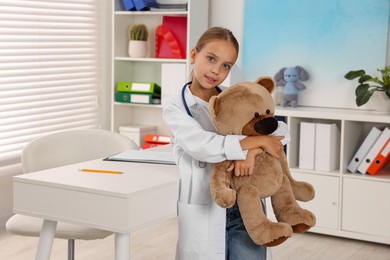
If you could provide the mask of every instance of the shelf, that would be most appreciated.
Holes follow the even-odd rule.
[[[312,211],[316,215],[317,221],[316,226],[310,231],[324,234],[390,244],[390,227],[387,222],[390,217],[390,166],[375,175],[352,173],[347,171],[348,164],[370,130],[374,127],[382,128],[390,126],[390,113],[380,113],[373,111],[358,109],[349,109],[314,107],[276,107],[275,115],[285,117],[290,131],[291,141],[287,146],[287,158],[291,172],[297,180],[304,181],[312,184],[316,192],[315,199],[306,203],[299,203],[302,207]],[[300,148],[300,122],[335,124],[340,132],[340,139],[339,144],[335,151],[339,154],[339,164],[338,169],[329,172],[303,169],[298,168]]]
[[[372,122],[385,122],[387,121],[390,125],[390,113],[380,113],[375,111],[358,109],[349,109],[333,108],[311,107],[302,107],[292,108],[276,107],[275,115],[283,116],[287,116],[307,118],[325,119],[338,120],[359,121]]]
[[[187,10],[125,11],[120,1],[113,0],[111,7],[111,35],[112,39],[111,62],[111,109],[111,127],[112,131],[119,132],[119,127],[129,125],[140,124],[156,126],[156,134],[165,135],[170,135],[170,130],[162,118],[162,105],[160,104],[136,104],[115,102],[115,96],[117,83],[125,81],[142,82],[155,82],[161,86],[161,100],[162,104],[171,99],[176,91],[175,87],[180,88],[188,78],[191,70],[190,66],[189,55],[191,48],[195,46],[197,41],[203,32],[209,27],[208,18],[209,0],[187,0]],[[171,58],[156,58],[156,30],[163,22],[164,16],[187,17],[187,27],[185,51],[187,57],[183,59]],[[128,27],[136,23],[140,23],[145,24],[148,29],[149,34],[148,41],[148,58],[133,58],[128,56]],[[167,80],[167,74],[164,78],[163,72],[168,66],[177,70],[178,75]]]
[[[128,61],[145,62],[149,62],[168,63],[185,63],[188,61],[185,59],[181,59],[163,58],[140,58],[122,57],[115,57],[114,59],[117,61]]]
[[[157,108],[161,109],[163,106],[159,104],[142,104],[130,103],[114,102],[114,105],[119,106],[135,107],[148,108]]]
[[[343,178],[360,179],[368,181],[374,181],[389,182],[390,184],[390,168],[380,172],[375,175],[371,175],[367,174],[364,175],[359,173],[345,173],[343,174]]]
[[[184,15],[182,16],[188,15],[188,12],[186,11],[117,11],[116,10],[115,15],[132,16],[156,16],[173,15]]]

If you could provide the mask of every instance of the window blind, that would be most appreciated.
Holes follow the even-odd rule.
[[[98,97],[99,46],[98,13],[97,0],[0,0],[0,176],[21,173],[20,157],[23,146],[37,136],[61,130],[80,128],[99,128]]]

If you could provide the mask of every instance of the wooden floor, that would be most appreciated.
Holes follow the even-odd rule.
[[[283,244],[273,248],[273,260],[345,260],[390,260],[390,246],[360,241],[320,235],[312,233],[295,234]],[[155,259],[168,260],[174,259],[174,255],[177,236],[177,219],[173,219],[148,227],[133,233],[131,237],[131,254],[132,260],[151,260]],[[0,230],[0,260],[30,260],[34,258],[38,241],[38,238],[15,236],[9,234],[4,230]],[[102,240],[88,241],[76,241],[76,260],[109,260],[114,259],[114,235]],[[54,242],[51,260],[67,260],[67,242],[64,240],[56,239]]]

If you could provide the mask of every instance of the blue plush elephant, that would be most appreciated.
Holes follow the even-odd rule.
[[[300,81],[304,81],[309,79],[309,75],[307,71],[303,67],[299,66],[293,67],[285,67],[281,69],[275,74],[274,79],[278,86],[284,86],[283,93],[282,106],[284,107],[289,106],[293,107],[297,107],[298,101],[298,91],[306,88],[306,86]]]

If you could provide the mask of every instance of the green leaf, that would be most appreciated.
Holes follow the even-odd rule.
[[[376,82],[374,78],[371,77],[373,76],[367,75],[362,75],[359,79],[359,83],[364,83],[366,81],[371,81]]]
[[[350,71],[346,74],[345,75],[344,77],[349,80],[356,79],[354,78],[360,77],[364,75],[365,75],[366,72],[363,70],[358,70],[356,71]]]
[[[371,85],[366,84],[362,84],[357,87],[355,92],[356,94],[356,102],[357,106],[361,106],[368,102],[373,93],[374,92],[369,90],[370,86]]]

